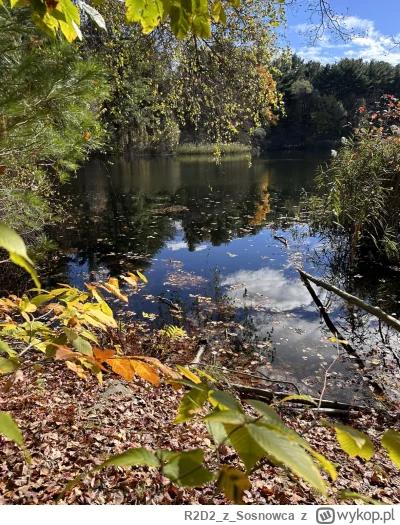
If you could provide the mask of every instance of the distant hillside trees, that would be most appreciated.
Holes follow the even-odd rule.
[[[400,95],[400,65],[395,66],[383,61],[365,61],[361,59],[345,58],[336,63],[323,65],[315,61],[306,62],[294,54],[289,61],[280,60],[276,65],[280,72],[277,77],[278,88],[282,94],[285,105],[285,117],[281,119],[273,135],[273,140],[277,145],[287,143],[305,145],[324,140],[335,140],[344,135],[348,135],[357,119],[357,111],[359,107],[372,104],[384,94]],[[349,122],[348,128],[343,127]]]

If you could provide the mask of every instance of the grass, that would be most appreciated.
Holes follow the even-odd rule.
[[[187,143],[178,146],[177,151],[177,155],[212,155],[217,152],[218,147],[222,155],[229,154],[242,154],[244,153],[249,154],[251,151],[251,147],[248,145],[237,143],[227,143],[218,145],[214,143],[205,143],[201,144]]]

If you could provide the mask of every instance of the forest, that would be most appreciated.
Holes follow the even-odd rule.
[[[0,0],[0,504],[5,505],[253,505],[397,505],[400,497],[400,62],[344,57],[331,62],[308,61],[286,47],[280,32],[290,21],[290,9],[305,7],[319,22],[308,29],[312,38],[324,38],[323,31],[350,42],[354,37],[333,2],[314,0],[90,0]]]

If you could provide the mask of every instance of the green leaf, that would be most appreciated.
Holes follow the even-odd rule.
[[[10,228],[4,223],[0,223],[0,247],[8,251],[11,261],[25,269],[31,276],[38,288],[41,286],[37,276],[37,274],[33,267],[33,263],[28,256],[25,244],[23,240],[14,230]]]
[[[211,35],[211,18],[208,9],[208,0],[192,0],[192,12],[193,12],[191,29],[194,34],[202,38],[209,38]]]
[[[228,440],[227,435],[225,428],[223,424],[219,422],[207,420],[206,423],[207,430],[212,437],[215,443],[218,444],[224,443],[228,444]]]
[[[3,435],[12,440],[21,447],[25,444],[24,443],[22,433],[10,414],[4,412],[0,412],[0,431]]]
[[[311,446],[307,446],[309,447],[303,447],[310,453],[311,453],[318,462],[323,469],[328,473],[334,482],[337,478],[337,472],[334,466],[331,461],[330,461],[324,456],[315,451]]]
[[[77,351],[85,355],[93,356],[93,352],[92,347],[89,342],[82,338],[78,333],[71,329],[67,327],[62,327],[69,341],[75,349]]]
[[[251,488],[251,484],[246,474],[232,467],[225,465],[223,465],[220,470],[218,476],[218,489],[224,491],[226,496],[232,501],[237,504],[243,503],[243,494],[245,490],[249,490]]]
[[[35,13],[36,13],[41,17],[45,16],[46,10],[47,8],[46,3],[41,0],[30,0],[30,5]]]
[[[225,392],[217,390],[209,390],[209,399],[213,406],[219,406],[222,410],[227,409],[236,412],[242,412],[243,414],[243,409],[240,403],[231,395]]]
[[[194,389],[203,390],[204,384],[205,383],[193,383],[193,382],[189,380],[184,378],[179,378],[181,379],[168,379],[168,382],[172,384],[183,385],[187,386]]]
[[[17,445],[21,447],[25,454],[27,460],[30,464],[31,459],[25,447],[23,437],[21,431],[18,426],[15,422],[10,414],[4,412],[0,412],[0,432],[6,437],[14,441]]]
[[[27,4],[26,0],[10,0],[10,6],[11,8],[18,7],[25,7]]]
[[[379,501],[372,498],[367,497],[357,493],[343,489],[341,490],[340,491],[340,499],[343,500],[352,499],[357,499],[362,501],[368,504],[377,505],[385,505],[385,503]]]
[[[82,9],[89,17],[100,29],[107,30],[106,24],[104,19],[102,15],[93,7],[82,1],[79,1],[79,5]]]
[[[336,431],[337,439],[342,449],[351,457],[358,456],[367,460],[370,460],[374,451],[374,447],[372,442],[368,436],[352,427],[338,424],[331,424],[326,422],[322,422],[323,426],[333,427]]]
[[[137,449],[132,449],[118,455],[112,456],[105,461],[100,465],[96,467],[93,471],[98,471],[105,467],[113,465],[114,466],[121,466],[126,467],[136,465],[146,465],[152,467],[160,467],[160,462],[156,456],[151,452],[144,448],[135,448]]]
[[[281,419],[278,413],[268,405],[265,403],[261,401],[257,400],[247,399],[246,402],[248,404],[267,419],[273,421],[278,422],[283,424]]]
[[[7,353],[9,357],[17,357],[17,352],[10,347],[9,344],[3,341],[0,341],[0,353]]]
[[[190,29],[191,24],[190,20],[192,12],[192,4],[191,0],[172,0],[170,11],[170,22],[171,28],[176,37],[182,40],[187,34]]]
[[[241,412],[236,412],[224,410],[218,410],[210,413],[202,419],[206,421],[213,421],[227,424],[236,425],[241,425],[249,421],[249,419],[246,415]]]
[[[386,431],[382,439],[382,445],[387,451],[391,460],[400,468],[400,432],[391,429]]]
[[[247,403],[264,416],[262,422],[268,425],[269,428],[277,430],[295,442],[313,455],[320,465],[331,477],[334,482],[337,477],[337,473],[333,464],[325,457],[317,452],[310,446],[308,442],[283,423],[279,415],[269,406],[265,403],[257,400],[246,400]]]
[[[219,22],[223,24],[224,26],[226,23],[226,14],[222,5],[222,4],[221,0],[215,0],[212,5],[211,9],[211,13],[213,18],[215,22]]]
[[[7,374],[12,373],[19,369],[20,365],[18,361],[4,358],[5,357],[0,357],[0,374]]]
[[[204,452],[198,449],[196,450],[178,453],[170,460],[168,464],[163,467],[163,474],[173,482],[182,487],[194,487],[202,485],[212,480],[214,476],[213,473],[202,466]]]
[[[36,13],[33,13],[32,18],[33,22],[46,34],[52,38],[56,37],[59,26],[59,21],[53,16],[48,12],[46,12],[43,17]]]
[[[225,424],[225,429],[229,440],[231,444],[235,449],[241,459],[246,467],[248,473],[254,466],[265,454],[264,449],[260,447],[250,434],[248,425],[241,426]]]
[[[271,429],[259,422],[257,423],[248,425],[249,429],[249,433],[254,440],[266,453],[272,455],[277,461],[281,462],[295,474],[309,483],[323,494],[326,494],[326,488],[320,473],[309,456],[300,445],[293,440],[277,431]]]
[[[193,418],[194,416],[202,411],[202,407],[208,398],[208,390],[206,385],[200,384],[202,385],[197,385],[198,387],[202,386],[202,389],[197,388],[193,389],[188,392],[183,396],[182,401],[178,409],[178,413],[176,418],[174,422],[176,424],[184,422]]]
[[[279,403],[290,402],[288,401],[297,400],[301,400],[308,401],[312,403],[317,406],[318,405],[312,397],[307,395],[292,395],[285,397],[279,401]]]
[[[99,343],[98,338],[92,333],[89,331],[83,328],[82,327],[80,334],[80,335],[86,339],[91,341],[97,345],[98,347]]]
[[[31,299],[31,302],[38,307],[42,305],[45,302],[53,299],[55,297],[51,294],[45,293],[44,294],[40,294]]]

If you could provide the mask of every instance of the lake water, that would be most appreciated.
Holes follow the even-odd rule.
[[[323,155],[287,152],[264,159],[253,159],[251,167],[245,158],[224,158],[218,166],[212,159],[197,158],[143,159],[130,162],[119,160],[111,164],[97,159],[90,162],[66,190],[76,210],[74,223],[68,221],[56,237],[62,255],[50,278],[51,284],[64,281],[81,287],[84,282],[101,280],[139,269],[149,281],[139,294],[131,294],[128,310],[142,320],[144,312],[157,315],[155,323],[162,323],[160,295],[188,308],[195,303],[207,304],[205,298],[225,294],[237,308],[235,320],[247,323],[256,335],[255,349],[264,353],[270,376],[297,381],[304,392],[317,393],[323,376],[323,368],[330,364],[336,353],[336,345],[327,339],[332,335],[320,318],[312,298],[300,280],[295,265],[303,264],[307,272],[330,278],[332,283],[349,285],[348,276],[332,270],[325,262],[333,256],[318,235],[310,235],[306,224],[297,220],[302,192],[312,191],[315,171],[324,159]],[[368,378],[375,377],[383,366],[394,371],[383,387],[391,392],[396,391],[398,378],[389,345],[393,344],[392,335],[380,332],[376,321],[318,290],[320,297],[331,302],[330,315],[366,362],[366,367],[361,370],[353,358],[345,355],[334,367],[327,396],[358,401],[370,392]],[[377,300],[376,290],[381,290],[380,301],[389,301],[391,309],[398,307],[398,297],[391,286],[375,273],[352,278],[351,290],[368,299]]]

